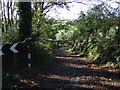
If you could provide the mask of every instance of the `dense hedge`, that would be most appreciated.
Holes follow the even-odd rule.
[[[120,35],[118,35],[120,32],[120,27],[118,26],[119,22],[119,19],[117,15],[117,11],[112,10],[114,11],[112,12],[111,13],[110,8],[106,8],[108,7],[103,4],[101,4],[97,6],[88,11],[87,15],[82,12],[80,16],[80,19],[73,22],[71,22],[76,24],[74,24],[78,29],[74,37],[75,39],[75,43],[73,45],[72,51],[79,54],[80,56],[84,57],[88,57],[98,62],[103,63],[113,63],[112,65],[115,67],[119,67],[120,65],[120,45],[119,41],[120,41],[118,37],[120,36]],[[99,12],[99,13],[96,12],[100,11]]]

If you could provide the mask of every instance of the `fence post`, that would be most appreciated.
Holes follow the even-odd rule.
[[[28,58],[27,56],[28,60],[28,67],[31,68],[31,53],[30,46],[27,46],[28,54],[27,53]]]
[[[17,65],[16,56],[17,55],[13,54],[13,58],[14,66],[14,70],[16,70]]]

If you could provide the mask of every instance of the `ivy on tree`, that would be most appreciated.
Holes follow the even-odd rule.
[[[31,6],[31,2],[19,2],[18,6],[19,8],[18,12],[19,14],[19,34],[20,38],[19,36],[20,40],[21,41],[22,41],[31,36],[32,28],[32,17]]]

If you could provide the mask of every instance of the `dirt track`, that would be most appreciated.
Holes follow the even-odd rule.
[[[120,72],[114,69],[110,69],[103,66],[99,66],[95,64],[91,61],[90,60],[86,60],[77,56],[78,55],[68,55],[65,51],[60,49],[61,50],[56,50],[55,53],[54,60],[54,64],[51,68],[41,75],[38,76],[41,77],[37,79],[41,79],[39,81],[39,86],[37,87],[44,88],[61,88],[68,89],[66,88],[81,89],[97,89],[108,90],[106,89],[112,90],[110,89],[119,90],[120,88],[120,82],[119,78]]]

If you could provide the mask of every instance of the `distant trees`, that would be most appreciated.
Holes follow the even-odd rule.
[[[5,2],[7,3],[3,2],[5,0],[2,0],[1,5],[1,18],[2,24],[1,29],[2,27],[2,32],[3,32],[7,33],[8,31],[8,29],[9,31],[12,26],[14,22],[13,18],[14,20],[14,15],[13,17],[15,3],[11,2]]]
[[[1,28],[2,34],[1,32],[2,36],[2,43],[6,43],[17,42],[18,30],[18,15],[16,11],[17,11],[17,2],[11,2],[8,0],[10,2],[5,2],[5,0],[1,0],[1,18],[0,16],[1,20]]]

